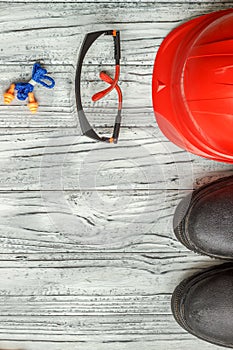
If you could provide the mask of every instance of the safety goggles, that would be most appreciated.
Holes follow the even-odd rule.
[[[80,126],[83,134],[97,141],[112,143],[117,143],[121,124],[122,98],[122,93],[118,83],[120,72],[120,32],[115,30],[109,30],[107,31],[100,31],[88,33],[85,37],[80,51],[77,65],[75,81],[75,87],[76,101]],[[100,72],[100,76],[101,80],[102,80],[110,85],[109,87],[93,95],[92,98],[93,101],[97,101],[104,97],[108,94],[115,88],[118,96],[118,109],[113,130],[112,137],[102,137],[97,134],[92,127],[89,122],[87,118],[83,109],[81,97],[81,75],[83,62],[86,55],[88,51],[91,46],[101,35],[112,35],[114,42],[114,48],[115,70],[115,75],[112,79],[108,74],[104,72]]]

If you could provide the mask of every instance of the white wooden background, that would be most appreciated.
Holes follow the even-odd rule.
[[[154,119],[151,100],[151,78],[155,54],[162,40],[170,30],[183,21],[208,12],[233,7],[232,1],[163,0],[151,2],[146,0],[129,1],[23,0],[0,0],[0,87],[1,93],[15,80],[30,79],[31,67],[36,60],[44,63],[57,83],[54,91],[37,88],[36,93],[41,105],[37,115],[30,115],[24,104],[16,101],[10,106],[4,106],[2,97],[0,103],[0,236],[1,247],[0,260],[0,349],[55,350],[128,350],[217,349],[219,348],[196,339],[181,329],[173,319],[170,309],[171,294],[177,284],[185,277],[217,261],[193,254],[176,241],[172,229],[172,216],[179,200],[197,186],[211,179],[232,173],[232,166],[202,159],[182,151],[166,140],[159,130]],[[74,80],[77,55],[85,33],[106,28],[120,28],[122,39],[122,61],[121,84],[124,95],[123,127],[121,133],[121,140],[117,146],[98,144],[80,135],[74,97]],[[84,68],[85,107],[92,122],[100,133],[109,133],[115,110],[116,97],[113,93],[94,107],[89,97],[102,86],[98,78],[99,69],[105,68],[111,73],[113,69],[110,49],[112,42],[99,39],[98,47],[91,49]]]

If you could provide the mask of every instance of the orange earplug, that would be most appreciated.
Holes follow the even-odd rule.
[[[31,92],[29,93],[28,94],[28,98],[29,102],[27,106],[28,106],[29,109],[33,114],[37,112],[38,107],[38,103],[35,98],[33,93]]]
[[[5,104],[9,104],[13,101],[15,97],[14,92],[15,88],[15,84],[11,84],[10,88],[4,93],[4,102]]]

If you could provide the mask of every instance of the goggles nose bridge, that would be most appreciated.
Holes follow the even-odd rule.
[[[112,82],[110,87],[97,93],[92,96],[92,99],[94,102],[97,101],[105,96],[111,92],[116,86],[118,82],[120,73],[120,66],[118,65],[116,65],[115,76],[113,80],[112,78]]]

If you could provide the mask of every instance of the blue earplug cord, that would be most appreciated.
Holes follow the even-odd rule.
[[[45,74],[47,74],[47,70],[41,67],[40,63],[35,63],[33,67],[32,75],[32,79],[31,82],[33,81],[47,88],[51,89],[55,86],[55,82],[53,78],[52,78]],[[20,83],[16,83],[15,86],[15,90],[17,90],[17,98],[20,100],[26,100],[28,96],[28,93],[32,92],[34,89],[34,84],[33,84],[29,82],[27,83],[24,82]],[[47,85],[46,81],[51,83]]]

